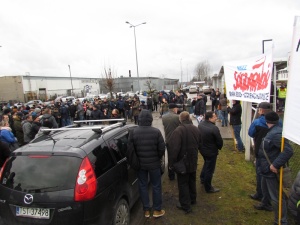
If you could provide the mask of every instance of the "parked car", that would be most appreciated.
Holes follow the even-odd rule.
[[[134,92],[126,92],[125,96],[126,95],[129,97],[133,98],[135,94]]]
[[[32,100],[30,101],[26,103],[25,102],[25,106],[33,107],[35,104],[35,106],[40,105],[44,104],[43,103],[41,100]]]
[[[198,91],[198,89],[196,85],[191,85],[189,88],[189,93],[197,93]]]
[[[62,102],[66,102],[68,98],[68,101],[72,101],[72,103],[75,99],[75,97],[73,96],[65,96],[67,97],[63,97],[61,98]]]
[[[209,86],[203,86],[202,89],[203,93],[206,94],[210,94],[211,92],[211,87]]]
[[[52,129],[45,134],[35,139],[30,143],[14,151],[11,156],[5,163],[0,174],[0,215],[5,225],[19,225],[24,224],[37,225],[45,224],[49,225],[66,224],[78,225],[113,224],[129,224],[130,216],[130,210],[139,197],[137,174],[127,163],[125,155],[127,148],[127,140],[130,130],[134,129],[136,125],[125,125],[119,123],[108,126],[96,127],[80,127]]]

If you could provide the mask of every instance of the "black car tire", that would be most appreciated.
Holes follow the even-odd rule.
[[[128,204],[126,200],[125,199],[121,199],[118,203],[115,209],[113,224],[114,225],[130,225],[130,209]]]

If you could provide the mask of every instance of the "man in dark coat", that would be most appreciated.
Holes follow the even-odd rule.
[[[166,140],[166,144],[168,155],[171,154],[172,150],[173,149],[169,146],[171,138],[170,140],[170,138],[174,130],[178,127],[180,123],[179,119],[179,115],[177,114],[178,108],[177,104],[171,103],[168,105],[169,109],[168,113],[164,114],[162,117],[162,121],[164,128],[165,136]],[[168,176],[170,180],[174,180],[175,178],[175,172],[169,169],[169,165],[168,167]]]
[[[200,94],[197,95],[197,100],[195,104],[194,114],[195,114],[198,124],[199,126],[201,119],[202,121],[201,117],[203,117],[205,113],[205,103],[203,99],[203,96]]]
[[[272,202],[274,214],[274,224],[278,224],[279,195],[279,184],[277,176],[279,172],[280,167],[284,166],[293,155],[293,150],[290,145],[288,141],[285,141],[283,150],[281,153],[282,131],[282,127],[278,126],[279,116],[273,111],[266,114],[265,115],[266,122],[269,129],[268,133],[263,140],[260,146],[258,154],[258,158],[261,168],[262,178],[261,182],[263,194],[263,196],[269,196]],[[282,199],[282,210],[281,225],[287,225],[287,212],[286,201],[284,197]],[[261,204],[253,206],[259,210],[264,209],[270,206],[265,206]]]
[[[205,121],[202,122],[197,126],[200,131],[202,139],[202,144],[200,152],[204,160],[204,164],[200,176],[200,180],[203,185],[204,183],[205,191],[208,193],[213,193],[221,191],[213,187],[211,183],[215,169],[217,158],[219,151],[223,146],[223,140],[220,133],[219,128],[215,124],[217,117],[215,113],[210,111],[205,114]]]
[[[180,113],[179,118],[181,124],[175,129],[171,136],[170,140],[170,147],[172,150],[168,156],[169,158],[169,167],[172,169],[174,163],[180,161],[185,155],[186,159],[185,165],[188,173],[184,174],[177,173],[177,177],[179,194],[179,200],[180,204],[177,205],[177,208],[183,210],[187,213],[191,213],[191,204],[196,204],[196,195],[197,197],[196,188],[196,175],[198,156],[198,151],[201,147],[201,135],[197,127],[193,125],[189,113],[185,111]]]
[[[134,129],[129,135],[128,142],[128,151],[132,151],[134,147],[140,163],[140,169],[138,173],[139,190],[141,199],[143,206],[145,217],[150,217],[150,210],[151,208],[149,200],[148,185],[148,177],[150,178],[150,182],[152,186],[153,206],[153,217],[160,217],[165,214],[165,210],[161,210],[162,202],[162,196],[161,173],[161,159],[165,152],[165,143],[162,135],[159,129],[155,128],[151,126],[153,119],[152,115],[149,110],[143,109],[139,114],[138,121],[139,119],[139,126]]]
[[[230,125],[232,125],[234,131],[234,135],[237,142],[237,146],[239,153],[241,153],[245,151],[244,145],[240,136],[242,121],[241,123],[242,108],[239,100],[233,100],[233,105],[231,109],[228,105],[227,109],[230,114]]]

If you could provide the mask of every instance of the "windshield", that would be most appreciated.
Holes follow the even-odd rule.
[[[7,162],[3,172],[3,176],[1,180],[1,184],[9,188],[20,191],[38,193],[69,189],[74,188],[76,178],[80,164],[82,160],[80,158],[63,156],[49,156],[44,157],[26,156],[18,156],[16,157],[11,157],[8,162]]]

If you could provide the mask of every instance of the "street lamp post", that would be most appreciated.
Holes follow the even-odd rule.
[[[72,91],[71,95],[73,96],[74,95],[73,88],[72,78],[71,73],[70,65],[68,65],[69,69],[70,76],[71,82]]]
[[[132,28],[133,26],[134,30],[134,35],[135,45],[136,61],[137,74],[138,82],[138,90],[140,93],[140,81],[139,76],[138,63],[137,48],[136,39],[136,35],[135,28],[140,25],[145,24],[146,24],[146,22],[140,23],[142,24],[134,25],[129,22],[127,20],[126,23],[130,25],[130,28]]]

